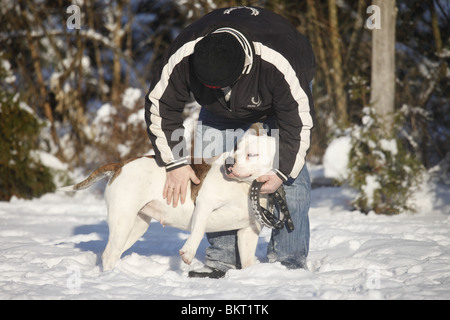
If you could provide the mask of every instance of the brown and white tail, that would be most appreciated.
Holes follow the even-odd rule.
[[[123,162],[119,163],[116,163],[104,165],[93,172],[91,174],[88,178],[81,182],[77,184],[69,186],[62,187],[57,189],[57,191],[70,192],[85,189],[91,186],[100,180],[106,177],[110,177],[109,183],[112,183],[115,177],[120,173],[121,169],[124,164]]]

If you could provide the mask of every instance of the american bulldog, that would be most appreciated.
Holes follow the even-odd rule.
[[[214,232],[232,230],[238,230],[238,249],[243,269],[255,263],[255,251],[262,226],[253,213],[249,193],[252,181],[270,171],[273,167],[276,151],[275,138],[264,135],[258,135],[251,128],[239,141],[233,154],[225,153],[209,161],[203,160],[198,165],[195,160],[191,165],[201,182],[199,185],[191,184],[184,204],[179,204],[175,208],[163,199],[163,188],[166,175],[165,168],[158,165],[152,156],[145,156],[118,163],[104,165],[96,170],[85,180],[75,185],[59,188],[60,191],[70,192],[87,188],[103,178],[110,177],[105,190],[105,198],[108,212],[107,221],[109,229],[109,237],[107,245],[102,255],[103,270],[112,270],[124,251],[134,244],[148,229],[151,219],[155,219],[162,224],[190,231],[190,235],[179,252],[183,261],[189,265],[192,261],[205,232]],[[236,179],[227,177],[226,170],[230,170],[231,165]],[[233,161],[230,165],[230,155]]]

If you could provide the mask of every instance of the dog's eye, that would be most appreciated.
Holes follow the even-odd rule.
[[[257,157],[259,156],[259,154],[253,153],[249,153],[247,156],[248,158]]]

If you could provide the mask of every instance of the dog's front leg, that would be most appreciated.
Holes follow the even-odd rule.
[[[238,247],[242,268],[249,267],[255,263],[255,253],[258,242],[259,236],[260,230],[261,232],[261,227],[259,223],[255,223],[255,224],[246,228],[240,229],[237,234],[238,240]]]
[[[197,250],[202,239],[205,233],[207,221],[210,215],[214,208],[207,204],[197,203],[192,216],[191,225],[191,233],[189,237],[186,241],[184,245],[179,252],[182,259],[186,264],[190,264],[194,258]]]

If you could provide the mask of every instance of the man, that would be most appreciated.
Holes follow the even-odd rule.
[[[224,147],[221,153],[233,144],[235,136],[225,134],[233,129],[248,129],[253,122],[264,122],[268,128],[279,130],[279,167],[257,179],[265,184],[260,191],[264,193],[273,193],[284,183],[288,207],[295,225],[295,231],[274,230],[267,251],[269,261],[278,261],[290,268],[304,268],[309,248],[309,216],[310,182],[305,160],[310,143],[310,131],[313,126],[313,101],[310,87],[315,71],[315,58],[309,41],[285,19],[268,10],[254,7],[236,7],[215,10],[184,29],[171,45],[162,62],[161,69],[153,78],[149,92],[146,97],[145,114],[149,136],[154,146],[156,157],[161,165],[165,165],[167,172],[163,195],[174,206],[185,201],[187,185],[191,181],[196,184],[200,182],[188,164],[190,159],[173,151],[180,150],[179,134],[171,135],[182,127],[182,113],[191,93],[201,106],[195,144],[195,155],[207,157],[217,154],[203,154],[211,142]],[[204,269],[190,272],[188,276],[220,278],[231,268],[239,268],[239,259],[236,248],[236,231],[206,234],[211,245],[207,250]],[[211,138],[218,135],[223,138],[223,142]]]

